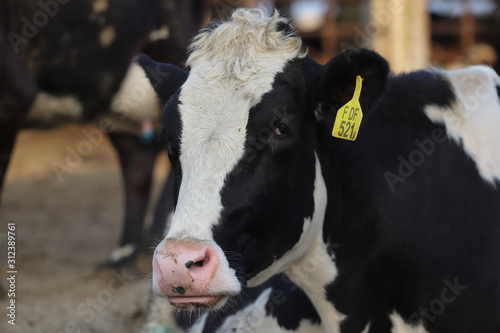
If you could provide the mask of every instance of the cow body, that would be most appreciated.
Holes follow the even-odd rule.
[[[238,10],[231,19],[202,31],[194,41],[188,63],[191,69],[185,82],[164,108],[164,134],[176,179],[176,206],[169,232],[157,248],[153,261],[153,290],[181,309],[220,309],[230,296],[240,293],[243,285],[255,286],[283,271],[308,294],[328,332],[393,332],[405,329],[421,332],[500,332],[500,218],[500,156],[498,151],[500,118],[500,80],[494,71],[483,66],[453,71],[427,70],[391,77],[387,62],[372,50],[348,50],[335,57],[324,67],[305,56],[299,39],[284,19],[257,11]],[[358,75],[362,84],[359,105],[365,115],[355,142],[331,137],[336,112],[344,112],[356,89]]]
[[[347,333],[367,324],[363,316],[378,319],[368,321],[375,332],[389,329],[391,325],[386,315],[395,311],[414,326],[423,325],[431,332],[495,332],[499,330],[499,284],[500,268],[492,263],[500,257],[498,244],[499,206],[500,193],[496,187],[500,165],[494,142],[499,142],[500,137],[489,125],[500,124],[499,98],[495,91],[500,82],[494,72],[486,68],[471,68],[453,72],[423,71],[391,78],[377,108],[372,111],[355,143],[332,140],[322,130],[317,142],[330,142],[324,146],[322,165],[333,166],[325,174],[329,199],[323,233],[340,246],[333,253],[339,273],[336,280],[326,286],[328,296],[343,314],[354,310],[359,316],[347,316],[342,325]],[[352,303],[352,294],[363,297],[357,305]]]

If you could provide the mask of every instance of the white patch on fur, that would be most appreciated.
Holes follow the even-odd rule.
[[[277,319],[271,315],[267,315],[266,308],[265,308],[271,294],[273,288],[266,288],[254,302],[225,319],[223,325],[215,332],[232,332],[275,333],[300,332],[309,333],[323,333],[324,331],[321,325],[315,325],[309,320],[302,320],[296,330],[286,330],[279,325]],[[190,333],[193,333],[190,329]]]
[[[362,332],[363,333],[369,333],[370,328],[371,324],[369,323],[368,323]]]
[[[223,23],[212,31],[202,33],[196,37],[191,47],[191,54],[187,62],[192,69],[179,95],[179,108],[182,125],[180,160],[183,176],[175,212],[166,239],[192,238],[215,247],[221,256],[220,273],[225,272],[227,283],[224,290],[239,291],[241,287],[220,248],[213,240],[212,227],[219,223],[222,206],[220,193],[227,175],[232,171],[244,154],[245,148],[246,130],[250,109],[262,99],[263,95],[272,89],[272,84],[277,73],[281,72],[289,61],[302,55],[300,37],[284,37],[282,32],[276,30],[278,23],[286,21],[276,15],[268,17],[261,10],[235,10],[231,21]]]
[[[110,253],[109,257],[109,261],[113,262],[117,262],[125,258],[130,256],[136,250],[136,246],[134,244],[130,243],[121,247],[116,248]]]
[[[313,223],[318,224],[314,228],[319,228],[313,240],[309,242],[309,246],[303,256],[296,260],[286,269],[285,273],[307,294],[321,318],[323,326],[327,332],[335,333],[340,332],[340,324],[345,316],[338,311],[330,301],[326,299],[326,292],[325,287],[334,281],[338,273],[335,264],[333,255],[328,255],[327,244],[323,243],[322,230],[327,201],[326,186],[322,174],[319,159],[316,157],[316,171],[315,194],[314,198],[315,206],[315,212],[313,216]],[[307,246],[307,244],[301,244],[301,246]]]
[[[169,38],[170,34],[169,26],[167,25],[163,25],[157,30],[151,31],[149,35],[149,41],[151,42],[155,42],[159,40],[165,40]]]
[[[294,262],[285,272],[297,285],[303,289],[310,299],[322,320],[322,324],[327,332],[334,333],[340,332],[340,325],[346,316],[338,311],[330,301],[326,299],[326,292],[325,287],[334,281],[337,275],[337,270],[334,262],[328,254],[326,245],[323,241],[320,233],[312,245],[304,256]]]
[[[70,96],[65,96],[59,97],[43,92],[38,93],[34,102],[28,113],[28,121],[45,124],[50,124],[59,118],[63,118],[69,120],[77,121],[81,119],[83,114],[83,107],[77,98]]]
[[[390,319],[392,323],[393,327],[391,331],[391,333],[428,333],[428,331],[421,325],[417,326],[417,327],[407,324],[400,315],[395,312],[394,312],[390,315]]]
[[[105,117],[111,120],[116,131],[129,131],[140,132],[140,127],[143,122],[148,121],[158,122],[161,114],[161,107],[156,93],[145,73],[142,67],[133,61],[124,79],[121,84],[119,91],[113,96],[110,108],[112,114],[106,114]]]
[[[224,322],[218,331],[223,332],[233,332],[231,331],[239,332],[246,328],[247,330],[251,330],[253,332],[257,332],[264,325],[264,331],[272,332],[272,326],[266,325],[271,320],[274,319],[267,316],[265,307],[273,288],[268,288],[263,291],[255,301],[231,316],[225,319]]]
[[[447,78],[451,84],[457,100],[451,109],[434,106],[426,107],[425,112],[431,121],[445,125],[448,136],[461,146],[464,150],[474,161],[482,178],[493,185],[495,181],[500,181],[500,124],[500,103],[495,86],[500,86],[500,78],[491,68],[484,66],[474,66],[472,67],[450,71],[438,71],[439,74]]]

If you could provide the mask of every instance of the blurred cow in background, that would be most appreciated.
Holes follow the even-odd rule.
[[[0,185],[1,189],[16,135],[24,125],[50,127],[69,122],[97,121],[97,128],[83,133],[90,141],[102,140],[104,134],[108,135],[118,154],[124,178],[126,194],[126,208],[124,229],[119,248],[112,252],[109,259],[110,264],[117,266],[131,262],[141,247],[142,230],[149,193],[153,165],[160,148],[153,135],[159,115],[160,108],[150,83],[133,62],[135,55],[144,51],[163,61],[182,65],[189,40],[201,25],[208,8],[204,1],[157,0],[89,0],[81,1],[59,0],[22,1],[16,0],[3,0],[0,4],[0,80]],[[169,78],[153,68],[147,68],[149,72],[160,85]],[[66,170],[64,165],[53,164],[53,169],[60,182]]]

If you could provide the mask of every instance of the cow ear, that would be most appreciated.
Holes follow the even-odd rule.
[[[162,104],[165,105],[168,100],[178,89],[184,83],[188,76],[188,72],[174,65],[164,63],[160,63],[153,60],[148,56],[144,54],[138,56],[136,61],[143,69],[153,88],[157,94]]]
[[[331,59],[325,66],[320,74],[318,82],[319,86],[317,90],[319,94],[318,98],[318,102],[321,106],[320,112],[324,113],[331,112],[335,112],[341,107],[353,98],[358,76],[362,78],[360,95],[359,100],[362,110],[366,113],[377,100],[384,90],[390,70],[388,62],[376,52],[365,49],[350,49],[342,52]]]

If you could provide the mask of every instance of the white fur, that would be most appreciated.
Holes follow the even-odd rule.
[[[79,100],[75,97],[71,95],[59,97],[43,92],[38,93],[34,102],[28,113],[28,122],[35,122],[45,124],[49,124],[59,117],[62,117],[66,119],[77,121],[81,119],[83,115],[83,107]]]
[[[247,330],[251,330],[253,332],[257,332],[264,326],[266,332],[273,332],[270,325],[266,325],[272,318],[267,317],[265,307],[273,288],[268,288],[263,291],[255,301],[228,318],[227,317],[218,331],[225,332],[232,332],[235,328],[236,332]]]
[[[143,68],[134,61],[133,61],[130,66],[122,83],[118,92],[113,97],[111,104],[111,110],[120,120],[138,123],[148,120],[158,120],[160,116],[160,104],[156,93],[145,73]]]
[[[428,333],[428,331],[421,325],[417,326],[417,327],[407,324],[400,315],[395,312],[394,312],[390,315],[390,319],[392,323],[393,327],[391,331],[391,333]]]
[[[310,320],[303,319],[300,323],[298,329],[293,331],[284,329],[278,324],[277,319],[272,316],[266,314],[266,305],[272,292],[272,288],[268,288],[264,291],[263,291],[255,301],[233,315],[225,319],[224,323],[216,332],[228,332],[279,333],[295,332],[314,333],[323,333],[324,331],[321,325],[312,324]]]
[[[370,325],[372,324],[368,323],[362,332],[363,333],[369,333],[370,327]]]
[[[428,106],[425,110],[426,115],[434,122],[445,125],[448,136],[460,145],[476,164],[479,173],[484,180],[492,184],[496,181],[500,181],[500,103],[495,86],[500,84],[500,78],[491,68],[484,66],[474,66],[468,68],[449,71],[439,71],[439,74],[447,78],[451,84],[457,100],[451,109],[445,109],[435,106]]]
[[[336,333],[340,332],[340,323],[345,319],[345,315],[339,312],[330,301],[326,299],[326,292],[325,287],[334,281],[337,275],[337,269],[328,252],[320,234],[317,237],[304,256],[293,263],[285,272],[297,285],[303,289],[310,299],[321,318],[322,324],[325,328],[326,332],[332,333]]]
[[[180,158],[183,176],[176,208],[166,239],[180,239],[188,237],[213,245],[224,260],[220,266],[221,277],[226,276],[225,284],[226,290],[240,291],[240,286],[232,269],[230,269],[222,251],[214,242],[212,236],[212,227],[219,223],[222,206],[220,193],[227,175],[232,171],[244,154],[247,122],[249,117],[249,110],[261,100],[264,94],[271,90],[275,75],[283,70],[288,61],[302,55],[300,38],[290,37],[285,39],[281,32],[276,31],[277,23],[284,21],[276,15],[269,17],[259,10],[237,10],[233,15],[232,20],[223,24],[210,32],[204,32],[199,35],[191,47],[191,54],[187,62],[191,69],[189,76],[182,88],[179,98],[179,105],[182,127]]]

